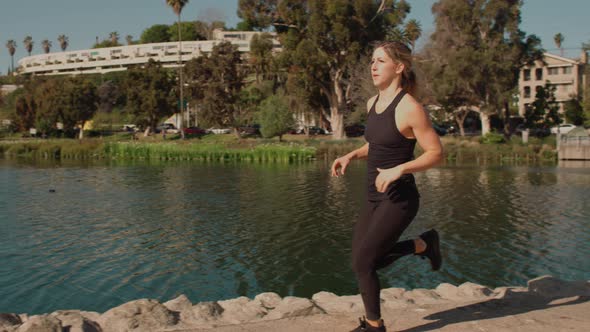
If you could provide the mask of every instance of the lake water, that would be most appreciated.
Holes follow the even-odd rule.
[[[305,297],[324,290],[344,295],[358,293],[350,264],[351,231],[363,200],[365,189],[365,165],[361,162],[353,162],[344,178],[330,178],[324,161],[304,164],[198,163],[132,163],[88,164],[0,160],[0,312],[41,313],[64,309],[80,309],[100,312],[134,299],[153,298],[163,302],[185,293],[192,302],[219,300],[268,292]],[[546,167],[482,166],[443,166],[416,175],[422,197],[420,212],[403,238],[414,237],[432,226],[440,231],[445,261],[441,272],[431,273],[428,262],[413,256],[404,258],[381,272],[383,287],[433,288],[442,282],[457,284],[469,281],[490,286],[525,285],[527,279],[547,274],[570,280],[590,279],[590,166],[584,163]]]

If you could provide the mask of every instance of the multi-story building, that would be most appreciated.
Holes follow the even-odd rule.
[[[525,112],[526,106],[534,101],[537,87],[541,87],[548,83],[556,87],[555,94],[556,100],[560,106],[560,112],[564,112],[564,103],[569,100],[577,96],[583,97],[583,90],[586,85],[584,71],[587,64],[587,56],[586,52],[582,52],[582,57],[578,60],[571,59],[548,53],[544,53],[543,61],[536,61],[533,66],[526,66],[521,69],[519,81],[519,113],[522,117]]]
[[[99,73],[125,70],[130,66],[146,63],[151,59],[158,61],[165,67],[177,67],[179,59],[178,42],[142,44],[103,48],[51,53],[25,57],[18,62],[18,74],[47,75],[65,75]],[[240,52],[246,53],[250,52],[250,42],[253,36],[260,32],[244,31],[227,31],[216,29],[213,34],[213,40],[199,41],[183,41],[181,58],[183,63],[202,54],[211,52],[213,47],[222,41],[228,41],[237,46]],[[273,32],[273,45],[275,51],[280,51],[281,47]]]

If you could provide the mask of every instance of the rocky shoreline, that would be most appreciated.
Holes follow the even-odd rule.
[[[327,331],[338,331],[337,323],[340,317],[346,317],[352,322],[358,317],[363,315],[363,307],[360,295],[340,296],[326,292],[318,292],[310,299],[294,297],[281,297],[274,293],[261,293],[253,299],[245,297],[221,301],[193,303],[184,295],[164,303],[149,299],[142,299],[129,302],[102,313],[73,310],[60,310],[49,314],[37,315],[0,313],[0,332],[52,332],[57,331],[82,332],[169,331],[200,331],[213,329],[227,331],[256,331],[255,324],[264,324],[264,331],[285,330],[284,326],[290,326],[289,331],[309,331],[302,320],[311,318],[319,324],[323,322],[336,322],[324,325]],[[520,309],[529,307],[530,311],[550,310],[550,303],[571,298],[578,304],[590,306],[590,281],[565,281],[549,276],[544,276],[528,281],[528,287],[499,287],[494,289],[471,283],[465,283],[461,285],[441,284],[434,290],[422,289],[406,290],[399,288],[384,289],[381,294],[383,313],[396,311],[396,316],[411,309],[415,311],[425,311],[429,308],[455,308],[469,304],[482,306],[482,310],[492,305],[494,312],[502,312],[503,306],[514,306]],[[508,310],[507,317],[520,312]],[[484,314],[483,319],[503,317],[489,317]]]

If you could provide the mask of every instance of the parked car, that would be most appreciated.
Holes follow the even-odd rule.
[[[135,132],[139,131],[139,128],[134,124],[124,124],[122,130],[128,132]]]
[[[439,136],[443,136],[447,134],[447,129],[434,123],[433,124],[433,128],[435,131]]]
[[[250,124],[252,125],[248,125],[240,127],[239,126],[239,130],[240,136],[260,136],[261,134],[260,129],[260,125],[256,124]]]
[[[208,133],[207,130],[197,127],[187,127],[189,128],[184,128],[183,130],[186,135],[191,135],[200,136],[205,135]]]
[[[572,124],[560,124],[559,126],[555,126],[550,129],[551,134],[557,134],[558,132],[561,134],[566,134],[573,129],[577,127],[576,126]]]
[[[311,126],[308,128],[309,134],[310,135],[326,135],[327,133],[328,132],[324,129],[316,126]]]
[[[209,128],[208,131],[214,134],[227,134],[231,133],[231,129],[225,128]]]
[[[347,137],[359,137],[363,135],[364,135],[365,130],[365,126],[361,124],[352,124],[354,125],[346,126],[344,129],[345,132]]]
[[[179,131],[173,124],[169,123],[163,123],[161,124],[155,128],[155,132],[158,133],[162,132],[163,130],[167,133],[175,134],[180,132]]]
[[[531,128],[527,130],[529,130],[529,134],[530,136],[539,137],[544,137],[549,136],[551,132],[548,128]],[[524,124],[518,124],[515,129],[514,134],[521,136],[523,131],[527,129]]]

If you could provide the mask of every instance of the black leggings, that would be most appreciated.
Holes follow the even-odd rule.
[[[404,231],[415,217],[419,206],[419,196],[416,190],[415,192],[395,200],[388,199],[380,201],[367,201],[365,206],[354,228],[352,248],[352,257],[353,267],[366,311],[366,315],[369,320],[377,320],[381,318],[380,305],[380,285],[376,271],[389,265],[402,256],[415,253],[414,240],[409,240],[397,242]]]

